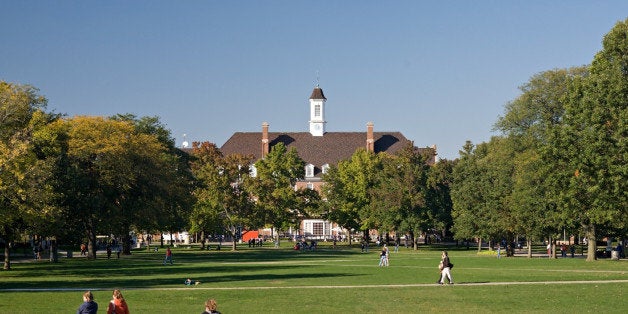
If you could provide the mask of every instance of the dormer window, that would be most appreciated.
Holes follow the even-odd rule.
[[[255,165],[254,164],[249,167],[249,171],[250,177],[256,177],[257,175],[257,170]]]
[[[324,164],[322,167],[322,173],[325,174],[328,172],[330,167],[329,164]]]
[[[309,164],[305,166],[305,177],[309,178],[314,177],[314,165],[310,164]]]

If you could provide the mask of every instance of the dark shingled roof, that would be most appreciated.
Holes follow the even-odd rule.
[[[326,100],[326,99],[321,88],[317,86],[313,89],[313,90],[311,95],[309,99],[322,99]]]
[[[336,165],[341,160],[349,159],[358,148],[366,148],[367,132],[328,132],[321,136],[313,136],[308,132],[269,132],[268,135],[271,152],[273,146],[281,142],[289,148],[294,147],[299,155],[305,162],[314,165],[316,174],[324,164]],[[224,144],[220,149],[225,156],[231,154],[237,153],[246,155],[251,154],[257,159],[261,158],[262,148],[262,132],[236,132]],[[399,132],[373,132],[375,152],[387,152],[393,154],[412,142]]]

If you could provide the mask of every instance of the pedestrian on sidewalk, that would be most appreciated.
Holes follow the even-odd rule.
[[[449,282],[449,284],[454,284],[453,278],[451,274],[451,269],[453,268],[453,264],[450,261],[447,251],[442,251],[441,259],[442,265],[441,277],[439,281],[437,283],[441,285],[444,284],[445,278],[447,278]]]

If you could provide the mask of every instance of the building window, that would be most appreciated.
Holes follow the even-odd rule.
[[[329,164],[324,164],[322,167],[322,173],[325,174],[328,172],[330,167]]]
[[[305,166],[305,176],[308,177],[314,177],[314,165],[310,164],[309,164]]]
[[[313,225],[313,229],[312,231],[313,235],[317,236],[321,236],[324,235],[323,232],[324,229],[323,228],[324,223],[322,222],[314,222]]]
[[[318,104],[314,106],[314,116],[316,117],[320,117],[321,115],[321,105],[318,105]]]
[[[315,189],[314,188],[314,187],[313,183],[309,182],[307,184],[307,188],[311,190]]]

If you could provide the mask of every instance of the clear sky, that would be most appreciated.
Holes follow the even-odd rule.
[[[467,139],[477,143],[490,140],[493,125],[507,103],[519,95],[519,87],[533,75],[545,70],[589,64],[600,49],[603,36],[619,21],[628,18],[628,1],[544,1],[291,1],[21,1],[0,0],[0,80],[36,86],[49,100],[48,109],[69,115],[112,115],[118,113],[132,113],[138,116],[159,116],[180,146],[186,133],[188,141],[210,141],[220,146],[236,131],[260,132],[262,122],[269,122],[271,132],[308,132],[309,97],[314,86],[319,83],[327,98],[326,113],[327,131],[366,131],[367,122],[373,122],[375,131],[400,131],[419,148],[436,144],[440,158],[455,159]]]

